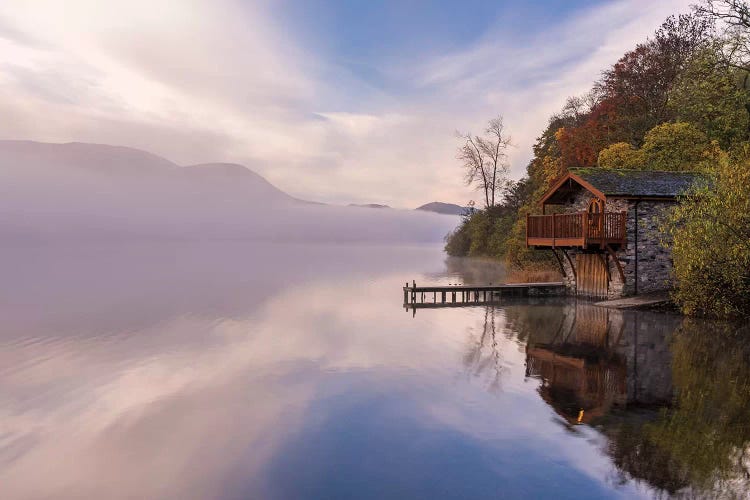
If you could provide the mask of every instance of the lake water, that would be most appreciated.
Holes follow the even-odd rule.
[[[0,498],[178,498],[182,499],[415,498],[647,498],[673,495],[745,496],[750,465],[750,351],[736,325],[694,322],[666,314],[611,311],[561,298],[508,300],[497,306],[405,311],[402,284],[501,282],[503,270],[483,262],[447,259],[437,246],[300,246],[239,243],[187,244],[102,244],[83,247],[5,248],[0,271]]]

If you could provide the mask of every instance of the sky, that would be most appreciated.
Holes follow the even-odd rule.
[[[145,149],[183,165],[219,161],[245,164],[294,197],[329,203],[383,203],[408,209],[434,200],[464,204],[482,196],[466,184],[455,152],[460,143],[455,131],[480,133],[488,120],[501,114],[515,145],[510,152],[511,178],[523,176],[535,139],[569,96],[585,93],[601,72],[654,31],[668,15],[688,11],[693,0],[542,1],[302,0],[111,0],[3,0],[0,9],[0,139],[104,143]]]

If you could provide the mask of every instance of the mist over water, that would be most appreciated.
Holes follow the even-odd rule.
[[[208,240],[223,239],[286,242],[378,242],[383,243],[438,242],[458,224],[458,217],[408,210],[380,210],[322,205],[298,200],[277,189],[261,177],[241,165],[227,164],[207,164],[183,167],[144,151],[111,146],[75,143],[51,144],[23,141],[0,141],[0,230],[6,240],[31,242],[154,239]]]

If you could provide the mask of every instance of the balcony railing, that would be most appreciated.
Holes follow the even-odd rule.
[[[555,247],[586,247],[597,245],[603,248],[607,245],[621,245],[625,243],[626,235],[626,212],[615,212],[593,213],[582,212],[578,213],[543,215],[527,215],[526,246]]]

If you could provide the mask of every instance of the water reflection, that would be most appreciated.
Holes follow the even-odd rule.
[[[525,340],[526,377],[539,379],[538,394],[555,412],[564,426],[572,431],[575,425],[589,425],[607,438],[603,448],[615,465],[610,481],[620,485],[635,481],[653,488],[653,495],[723,498],[750,498],[750,326],[691,320],[668,314],[612,310],[581,302],[555,303],[549,300],[535,307],[513,304],[503,307],[507,318],[506,327]],[[496,338],[495,308],[486,308],[483,337]],[[485,365],[496,366],[502,354],[491,349]],[[477,344],[476,354],[466,360],[479,360],[482,344]]]
[[[679,323],[679,318],[665,315],[626,313],[579,302],[563,306],[558,326],[547,331],[554,332],[550,338],[535,334],[527,344],[527,375],[541,378],[540,394],[569,424],[590,423],[607,414],[613,409],[637,405],[668,404],[671,399],[670,352],[668,347],[671,333]]]
[[[503,365],[503,358],[498,335],[504,334],[508,335],[509,331],[505,329],[498,330],[496,315],[497,311],[496,307],[491,306],[484,309],[484,318],[481,330],[477,336],[473,335],[463,360],[466,371],[470,376],[484,378],[487,382],[487,388],[492,392],[501,390],[503,374],[507,374],[510,370]]]
[[[672,346],[673,356],[672,371],[677,398],[673,407],[663,411],[657,420],[649,424],[644,430],[646,438],[669,454],[672,461],[679,464],[683,477],[698,488],[707,488],[718,496],[744,498],[750,497],[750,446],[750,328],[746,325],[735,325],[688,321],[683,324]]]
[[[560,298],[507,300],[497,306],[430,310],[413,318],[400,311],[402,283],[413,278],[426,283],[468,282],[481,276],[474,261],[464,277],[462,261],[446,262],[439,248],[409,247],[233,245],[163,246],[6,250],[0,285],[0,482],[3,498],[497,498],[603,498],[646,498],[662,494],[741,494],[747,482],[748,362],[747,334],[732,326],[690,322],[663,314],[610,311]]]

